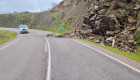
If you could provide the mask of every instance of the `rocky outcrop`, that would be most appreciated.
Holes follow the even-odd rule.
[[[88,14],[84,16],[84,19],[82,27],[83,32],[81,33],[79,33],[81,38],[89,39],[89,40],[100,43],[104,43],[103,44],[108,46],[112,46],[124,51],[129,52],[136,52],[136,41],[134,35],[137,28],[137,19],[140,8],[139,3],[135,0],[128,3],[123,3],[125,2],[115,0],[107,1],[98,0],[98,1],[95,0],[92,4],[88,11]]]

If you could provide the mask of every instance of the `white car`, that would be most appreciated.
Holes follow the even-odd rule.
[[[26,25],[21,25],[19,26],[20,34],[26,33],[29,33],[28,28],[28,26]]]

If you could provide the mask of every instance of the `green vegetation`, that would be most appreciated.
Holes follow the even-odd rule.
[[[0,44],[1,44],[12,39],[16,36],[16,32],[5,30],[0,30]]]
[[[137,44],[135,45],[140,46],[140,34],[138,34],[136,35],[137,43]]]
[[[44,26],[42,25],[37,24],[36,26],[33,26],[30,28],[40,30],[44,30]]]
[[[81,40],[89,43],[103,48],[111,51],[119,54],[127,57],[136,61],[140,62],[140,48],[137,49],[139,50],[135,53],[130,53],[122,51],[121,51],[118,49],[110,46],[106,46],[92,42],[84,39],[79,39]]]
[[[137,29],[135,37],[136,37],[137,43],[136,42],[137,52],[135,53],[140,54],[140,27],[137,28],[139,29]]]
[[[21,24],[25,24],[30,25],[33,17],[32,18],[33,14],[28,12],[23,12],[25,13],[19,13],[5,14],[0,14],[0,26],[5,27],[12,27],[16,28]]]
[[[60,34],[64,34],[67,33],[68,30],[72,31],[73,29],[69,23],[70,22],[62,22],[55,16],[54,18],[57,24],[56,23],[56,27],[51,28],[50,31],[56,33]],[[64,28],[61,32],[60,26],[64,27]]]
[[[106,14],[107,15],[109,15],[111,12],[111,10],[109,9]]]
[[[69,30],[73,30],[68,22],[61,22],[60,25],[57,26],[50,29],[52,30],[49,31],[60,34],[64,34]],[[61,26],[65,28],[62,30],[62,33],[60,27]]]
[[[49,19],[48,18],[47,14],[49,13],[47,12],[33,13],[28,12],[24,12],[22,13],[18,13],[4,14],[0,14],[0,26],[3,27],[18,28],[19,25],[21,24],[25,24],[29,26],[29,28],[33,29],[37,29],[44,30],[46,29],[46,25],[50,23],[46,20],[51,20]],[[45,17],[42,16],[47,15]],[[47,16],[47,19],[46,17]]]
[[[137,28],[139,29],[137,29],[135,37],[136,37],[137,43],[137,45],[136,43],[137,47],[140,47],[140,27]]]

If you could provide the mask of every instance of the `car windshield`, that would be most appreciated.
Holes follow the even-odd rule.
[[[18,28],[28,28],[28,26],[27,25],[23,25]]]

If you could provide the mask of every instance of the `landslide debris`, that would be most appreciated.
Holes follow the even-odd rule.
[[[81,27],[81,29],[77,30],[73,33],[69,33],[69,36],[72,37],[78,37],[92,41],[97,43],[101,43],[105,45],[115,47],[123,51],[130,52],[136,52],[136,41],[135,36],[134,36],[137,29],[140,24],[140,16],[139,18],[140,12],[140,1],[138,0],[84,0],[91,2],[91,5],[87,13],[83,18],[84,18],[83,23]],[[65,36],[68,34],[64,35]]]

